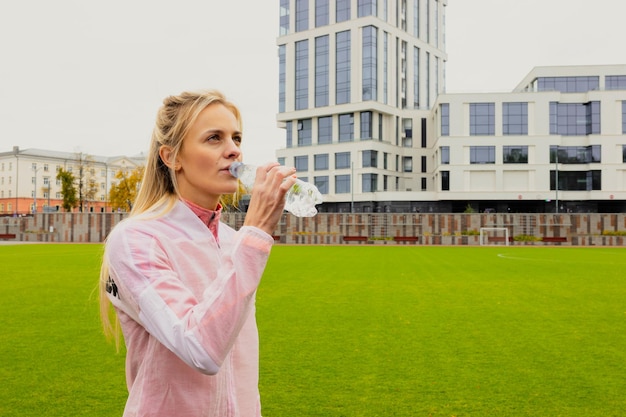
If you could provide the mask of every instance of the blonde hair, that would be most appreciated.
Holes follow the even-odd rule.
[[[173,167],[178,154],[182,148],[184,139],[200,113],[208,106],[212,104],[221,104],[231,111],[236,117],[239,131],[243,131],[240,110],[220,92],[216,90],[208,90],[197,92],[184,92],[176,96],[169,96],[163,100],[163,105],[158,110],[143,178],[137,196],[130,213],[129,218],[155,209],[159,216],[167,213],[173,206],[179,195],[175,172],[160,158],[160,148],[165,145],[171,148],[169,165]],[[104,332],[108,339],[113,338],[118,349],[120,341],[120,329],[118,317],[112,312],[111,304],[107,296],[107,282],[109,278],[109,271],[105,250],[100,275],[99,290],[100,312]]]

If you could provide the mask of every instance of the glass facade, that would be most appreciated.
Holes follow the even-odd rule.
[[[278,96],[279,104],[279,112],[286,112],[286,45],[280,45],[278,49],[279,59],[279,98]]]
[[[317,154],[315,155],[314,156],[314,170],[318,171],[323,170],[328,170],[329,168],[329,155],[327,154]]]
[[[441,191],[449,191],[450,189],[450,172],[448,171],[440,171],[441,185]]]
[[[350,52],[351,44],[350,31],[343,31],[336,34],[336,98],[335,100],[336,104],[342,104],[349,103],[351,90],[350,86],[351,78],[351,67]]]
[[[367,173],[362,175],[362,192],[366,193],[369,192],[376,192],[377,190],[377,181],[378,175],[376,174]]]
[[[550,145],[550,163],[556,163],[558,158],[558,163],[565,164],[576,164],[601,163],[601,145],[579,146],[560,146]]]
[[[296,16],[295,28],[296,32],[304,31],[309,29],[309,0],[295,0],[295,18]]]
[[[340,152],[335,154],[335,169],[342,169],[351,168],[351,161],[350,152]]]
[[[303,40],[295,43],[295,107],[296,110],[308,109],[308,65],[309,61],[308,56],[308,40]]]
[[[601,190],[601,170],[581,171],[558,171],[557,175],[556,170],[550,170],[550,189],[555,191],[555,179],[558,175],[558,191],[586,191]]]
[[[289,33],[289,23],[290,15],[289,0],[280,0],[280,5],[279,26],[280,24],[279,33],[281,36]]]
[[[470,146],[470,164],[495,164],[495,146]]]
[[[445,165],[450,163],[450,151],[449,146],[441,146],[440,149],[441,165]]]
[[[329,177],[327,176],[315,176],[314,179],[314,185],[317,187],[321,194],[328,194],[329,192]]]
[[[625,90],[626,88],[626,75],[617,75],[613,76],[606,76],[605,81],[605,89],[608,90]]]
[[[373,131],[372,114],[371,110],[366,112],[360,112],[360,136],[361,140],[373,139]]]
[[[503,135],[528,135],[528,104],[524,102],[512,102],[510,103],[503,103]]]
[[[358,0],[357,5],[357,13],[358,17],[373,16],[377,16],[377,0]]]
[[[362,167],[364,168],[371,167],[375,168],[379,165],[377,165],[378,156],[378,152],[374,150],[365,150],[363,151],[362,152]]]
[[[350,142],[354,140],[354,120],[353,114],[340,114],[339,117],[339,142]]]
[[[328,25],[330,16],[329,0],[315,0],[315,27],[319,27]]]
[[[470,135],[476,136],[477,135],[495,135],[495,103],[470,103]]]
[[[420,92],[419,87],[419,78],[420,74],[419,65],[419,58],[420,50],[418,47],[414,47],[413,52],[413,107],[417,109],[420,104],[419,96]]]
[[[626,134],[626,100],[624,101],[622,101],[622,111],[621,109],[622,117],[622,133],[625,134]]]
[[[315,107],[329,106],[329,35],[315,38]]]
[[[537,80],[537,91],[559,91],[563,93],[575,93],[586,92],[599,89],[599,76],[573,76],[569,77],[539,77]]]
[[[528,163],[528,146],[503,146],[503,163],[508,164],[512,164],[519,163],[524,164]]]
[[[308,155],[303,155],[301,156],[295,156],[294,159],[294,166],[298,172],[304,172],[308,171]]]
[[[336,0],[336,21],[337,23],[349,20],[350,18],[350,13],[351,9],[350,5],[352,0]]]
[[[332,117],[330,116],[318,117],[318,144],[328,144],[332,143]]]
[[[450,121],[449,117],[449,104],[447,103],[443,103],[440,105],[441,131],[441,136],[449,136],[449,125]]]
[[[377,28],[373,26],[367,26],[362,29],[362,101],[377,100],[377,72],[378,68],[377,57]]]
[[[593,101],[586,103],[568,103],[550,102],[550,134],[563,135],[579,135],[600,134],[600,101]]]
[[[350,175],[338,175],[336,176],[335,177],[335,193],[339,194],[346,193],[350,193],[351,191],[351,186],[350,188],[351,182]]]
[[[298,121],[298,146],[312,146],[312,119],[304,119]]]

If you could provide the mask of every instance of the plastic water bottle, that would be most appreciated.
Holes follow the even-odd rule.
[[[295,184],[287,191],[285,198],[285,210],[298,217],[314,217],[317,213],[316,204],[323,203],[322,195],[315,185],[297,179]],[[239,179],[249,194],[254,184],[256,173],[256,167],[239,162],[234,162],[229,168],[231,175]]]

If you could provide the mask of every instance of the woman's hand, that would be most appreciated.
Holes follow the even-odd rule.
[[[275,229],[282,215],[284,209],[286,192],[292,187],[296,180],[295,173],[295,168],[280,166],[278,163],[274,162],[257,167],[256,178],[253,188],[249,207],[245,218],[244,225],[257,227],[271,235]]]

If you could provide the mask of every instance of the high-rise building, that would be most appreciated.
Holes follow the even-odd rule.
[[[286,147],[277,151],[279,162],[296,167],[300,178],[315,184],[326,197],[320,211],[415,211],[435,199],[432,175],[432,136],[428,133],[432,107],[438,95],[445,90],[444,68],[446,60],[444,32],[446,0],[280,0],[279,73],[279,122],[285,129]]]
[[[280,163],[297,167],[298,177],[316,184],[325,197],[319,211],[338,212],[626,212],[626,65],[537,67],[509,93],[447,94],[445,87],[445,0],[280,0],[279,73],[279,123],[285,130],[285,147],[276,151]]]

